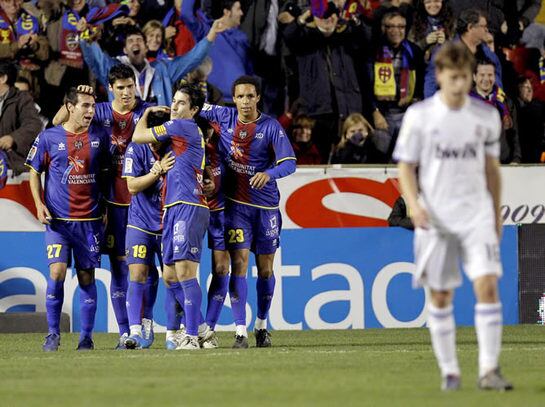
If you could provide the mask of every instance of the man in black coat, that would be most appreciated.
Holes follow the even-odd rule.
[[[17,71],[13,63],[6,61],[0,61],[0,149],[6,152],[8,159],[8,166],[15,175],[27,170],[24,166],[25,160],[34,140],[42,128],[42,123],[31,95],[27,92],[22,92],[13,86],[16,79]]]

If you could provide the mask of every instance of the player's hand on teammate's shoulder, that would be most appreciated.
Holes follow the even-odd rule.
[[[410,217],[416,229],[417,228],[428,229],[429,227],[429,216],[426,210],[420,205],[417,204],[410,208]]]
[[[161,175],[166,173],[171,169],[172,169],[175,163],[176,157],[169,151],[160,161],[159,163],[161,171]]]
[[[250,186],[255,189],[262,189],[267,183],[270,179],[270,177],[267,173],[263,172],[258,172],[249,180]]]
[[[81,93],[89,95],[94,96],[94,90],[92,86],[86,85],[78,85],[77,90],[80,94]]]
[[[47,207],[44,203],[40,203],[37,208],[37,215],[38,219],[41,223],[46,225],[50,224],[50,219],[51,221],[52,217]]]

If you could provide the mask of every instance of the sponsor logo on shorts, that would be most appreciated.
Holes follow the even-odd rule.
[[[199,251],[200,250],[196,247],[192,247],[190,250],[191,253],[193,254],[197,254]]]
[[[179,246],[176,245],[174,248],[174,253],[179,253],[180,249],[179,250]]]
[[[186,229],[186,222],[184,221],[179,221],[174,225],[173,232],[173,242],[176,243],[183,243],[187,240],[185,239]]]

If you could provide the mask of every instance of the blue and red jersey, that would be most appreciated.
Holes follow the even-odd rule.
[[[222,188],[222,182],[223,164],[218,150],[220,137],[220,129],[218,125],[216,128],[215,123],[213,125],[214,131],[207,141],[205,146],[206,164],[210,169],[213,178],[212,180],[215,185],[215,190],[213,195],[207,199],[209,209],[213,211],[224,209],[225,204],[224,199],[224,194]]]
[[[162,192],[164,184],[164,180],[162,176],[155,183],[146,189],[132,196],[128,214],[128,227],[132,227],[149,232],[160,232],[162,228]],[[156,161],[160,160],[160,156],[147,144],[142,144],[130,143],[125,154],[125,158],[123,168],[123,178],[135,178],[148,174]]]
[[[103,129],[92,124],[88,131],[76,134],[66,131],[61,125],[45,130],[39,134],[29,152],[26,164],[39,173],[45,172],[44,196],[46,205],[54,219],[67,220],[96,220],[102,216],[100,202],[102,197],[99,177],[110,167],[109,142],[108,135]]]
[[[111,167],[112,172],[110,180],[111,180],[105,199],[109,202],[117,205],[128,206],[131,201],[131,196],[128,191],[126,182],[122,177],[124,157],[128,145],[131,141],[136,124],[149,104],[138,99],[134,109],[130,112],[123,114],[116,112],[113,108],[111,102],[104,102],[96,104],[95,114],[93,121],[97,124],[105,128],[110,138],[110,151],[112,160]]]
[[[205,142],[201,131],[194,120],[176,119],[167,122],[160,126],[152,127],[152,132],[157,141],[163,142],[170,140],[170,144],[165,151],[171,151],[176,158],[174,166],[166,175],[166,189],[164,203],[165,208],[179,204],[187,204],[201,206],[208,208],[207,203],[202,191],[203,175],[205,164]]]
[[[249,123],[244,123],[239,120],[237,110],[233,108],[205,104],[200,114],[206,120],[220,124],[221,132],[218,149],[225,165],[225,174],[223,181],[225,196],[229,199],[244,204],[266,208],[276,208],[279,204],[280,194],[274,177],[260,190],[250,188],[249,180],[258,172],[269,172],[276,166],[286,160],[296,160],[294,151],[288,138],[280,124],[274,119],[262,113],[256,121]]]

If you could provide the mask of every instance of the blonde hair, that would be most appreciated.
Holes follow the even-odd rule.
[[[362,114],[358,113],[352,113],[347,117],[342,126],[341,139],[337,146],[337,148],[344,146],[347,140],[346,134],[350,128],[358,124],[362,123],[368,131],[369,135],[371,135],[374,133],[374,129],[371,125],[365,118]]]
[[[165,38],[165,31],[163,26],[161,22],[157,20],[149,20],[144,26],[142,30],[145,39],[152,31],[157,29],[161,30],[162,36],[162,41],[164,44]]]

